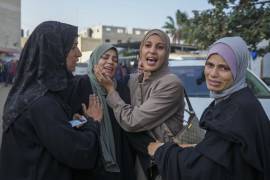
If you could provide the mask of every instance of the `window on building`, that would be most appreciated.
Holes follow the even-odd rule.
[[[117,40],[117,43],[122,43],[122,40]]]
[[[110,32],[112,29],[110,27],[106,27],[106,31]]]
[[[117,29],[117,33],[122,34],[124,33],[124,30],[122,29]]]
[[[106,39],[105,42],[108,43],[110,42],[110,39]]]
[[[136,35],[140,35],[141,33],[141,31],[137,30],[135,32]]]

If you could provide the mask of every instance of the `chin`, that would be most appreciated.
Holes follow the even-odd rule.
[[[220,90],[220,88],[214,87],[207,85],[207,87],[209,91],[213,91],[213,92],[217,93],[223,90]]]
[[[148,71],[152,72],[157,70],[159,68],[155,67],[147,67],[143,69],[145,70],[143,71]]]

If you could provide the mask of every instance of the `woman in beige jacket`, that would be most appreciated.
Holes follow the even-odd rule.
[[[114,111],[117,121],[124,130],[131,132],[149,131],[151,136],[152,136],[157,140],[161,142],[168,142],[172,141],[172,137],[176,135],[181,130],[184,107],[184,96],[182,84],[176,75],[170,73],[168,66],[168,60],[170,49],[170,40],[166,33],[157,29],[153,29],[146,34],[141,42],[139,58],[143,65],[144,69],[144,73],[140,74],[132,75],[129,81],[129,85],[131,97],[131,104],[127,104],[121,99],[114,86],[111,80],[100,72],[98,67],[96,67],[96,76],[100,82],[108,92],[107,102]]]

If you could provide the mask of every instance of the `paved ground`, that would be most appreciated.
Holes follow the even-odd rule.
[[[3,108],[6,98],[11,87],[12,86],[5,87],[1,82],[0,85],[0,145],[1,147],[2,137],[2,118]]]

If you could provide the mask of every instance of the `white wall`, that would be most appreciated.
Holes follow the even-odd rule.
[[[21,1],[19,0],[0,0],[0,48],[5,48],[20,49],[21,23]]]

